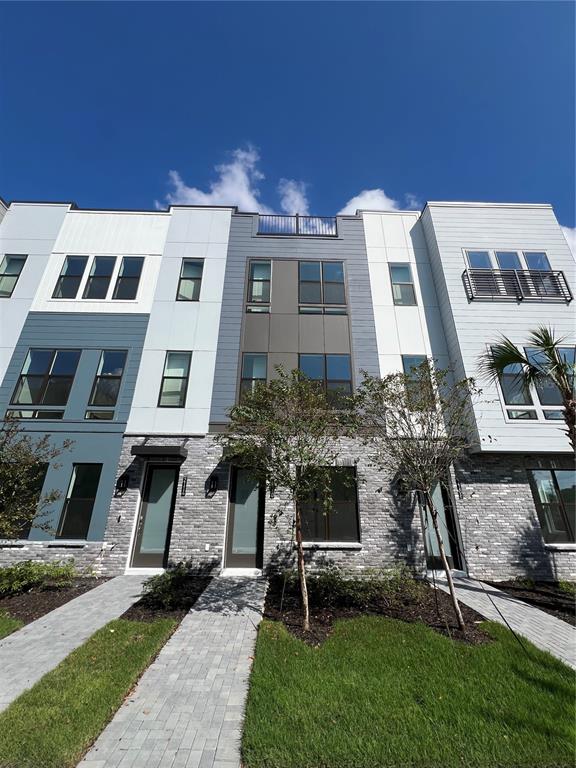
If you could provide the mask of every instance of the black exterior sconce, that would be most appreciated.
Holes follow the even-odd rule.
[[[212,498],[219,489],[219,477],[215,474],[211,474],[207,481],[206,488],[206,492],[205,494],[206,498]]]
[[[124,472],[123,474],[119,476],[116,482],[115,489],[115,496],[120,497],[124,495],[128,488],[130,476],[128,472]]]
[[[184,497],[186,496],[188,478],[185,474],[182,478],[181,489],[181,496]]]

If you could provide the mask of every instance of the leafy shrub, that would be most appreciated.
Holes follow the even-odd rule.
[[[59,589],[71,586],[76,575],[75,568],[73,562],[61,563],[45,563],[27,560],[8,567],[0,568],[0,597],[24,592],[36,587],[43,589]]]
[[[198,597],[212,578],[211,573],[217,565],[216,561],[206,564],[194,565],[191,560],[174,564],[170,564],[164,573],[153,576],[144,583],[141,604],[152,609],[175,610],[184,609],[188,610],[196,601]]]

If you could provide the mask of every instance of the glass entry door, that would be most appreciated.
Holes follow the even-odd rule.
[[[161,568],[166,565],[179,467],[163,465],[150,465],[147,470],[143,497],[139,515],[131,565],[135,567],[156,567]]]
[[[232,467],[229,497],[229,505],[226,552],[226,567],[262,568],[262,556],[264,496],[264,488],[244,469]]]
[[[456,533],[450,501],[445,491],[438,484],[432,495],[432,500],[438,513],[438,525],[444,546],[445,552],[450,568],[460,568],[460,561]],[[425,516],[425,545],[428,568],[439,569],[443,568],[436,534],[430,513],[426,509]]]

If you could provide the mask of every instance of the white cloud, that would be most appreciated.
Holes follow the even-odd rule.
[[[163,203],[156,201],[156,208],[163,208],[167,205],[213,205],[238,206],[239,210],[247,212],[274,213],[274,209],[261,200],[257,183],[265,178],[258,166],[260,158],[258,151],[252,145],[244,149],[239,148],[232,151],[230,161],[215,166],[216,179],[210,183],[208,191],[204,191],[196,187],[187,185],[178,171],[174,170],[169,171],[168,178],[169,190]],[[280,198],[280,209],[286,213],[307,215],[309,211],[305,182],[282,178],[277,187]]]
[[[397,201],[387,196],[383,189],[378,188],[376,189],[364,190],[354,197],[350,199],[338,213],[338,215],[355,214],[358,209],[374,210],[393,211],[401,210]]]
[[[574,257],[576,258],[576,227],[573,228],[560,225],[562,230]]]
[[[278,191],[280,195],[280,204],[283,211],[288,214],[292,215],[297,213],[303,215],[309,215],[309,205],[306,193],[306,185],[304,182],[286,179],[282,178],[278,185]]]

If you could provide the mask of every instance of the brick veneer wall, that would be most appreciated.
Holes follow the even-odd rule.
[[[509,454],[489,455],[476,454],[464,465],[458,467],[455,474],[460,489],[456,497],[457,510],[464,551],[469,573],[472,577],[499,580],[522,577],[545,580],[576,580],[576,545],[570,550],[545,546],[534,500],[529,483],[527,470],[541,468],[573,469],[575,462],[568,456],[523,455],[519,456]]]

